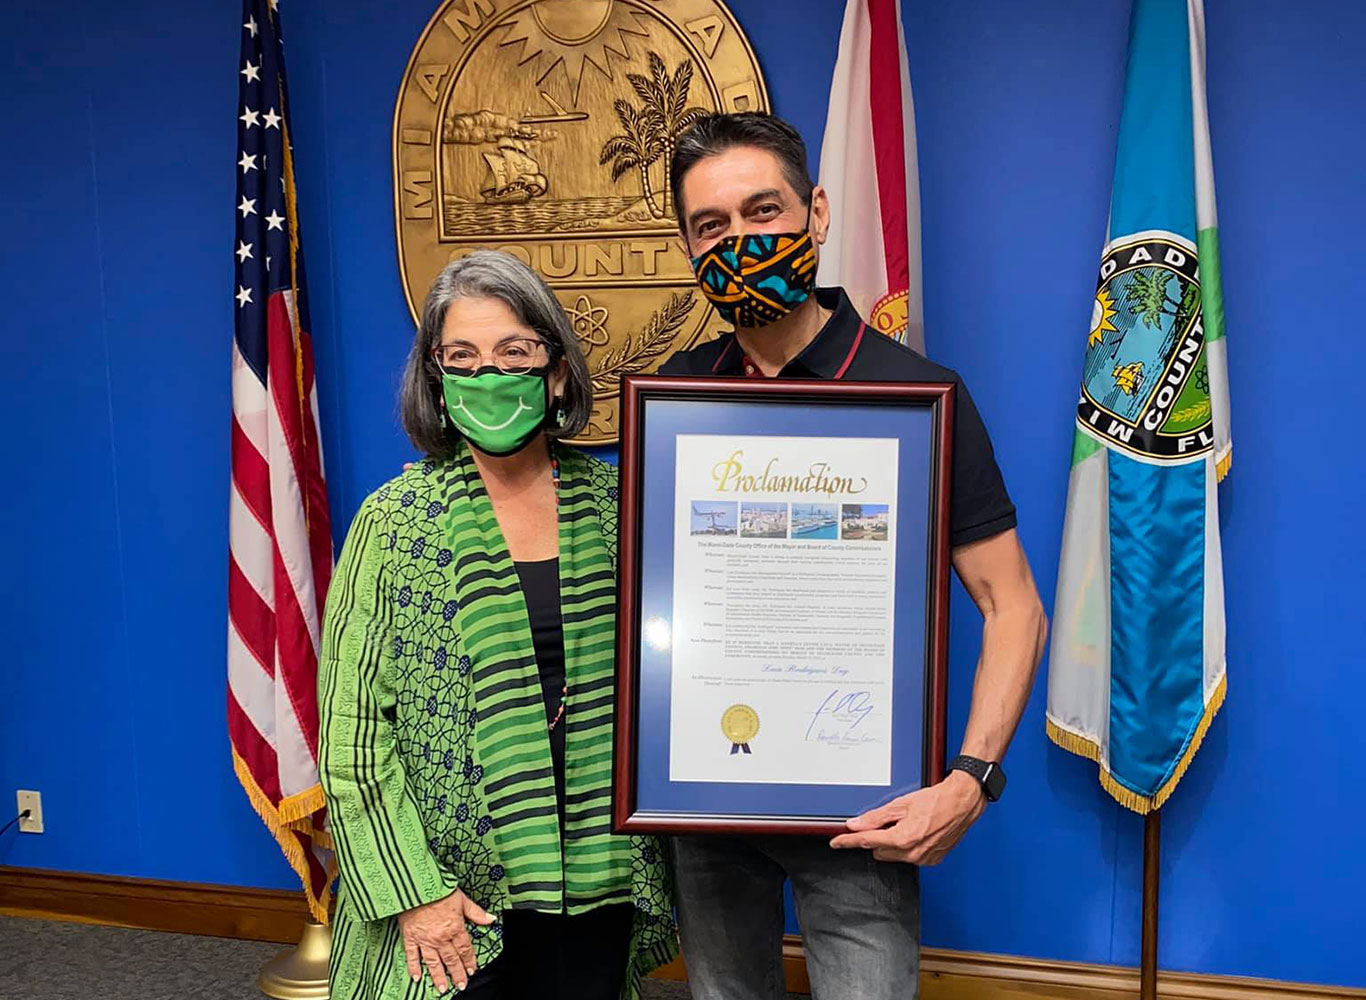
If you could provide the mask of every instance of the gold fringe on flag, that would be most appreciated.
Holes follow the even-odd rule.
[[[1206,705],[1188,740],[1184,751],[1154,795],[1146,796],[1136,792],[1121,783],[1103,766],[1099,766],[1098,777],[1101,785],[1119,804],[1141,815],[1162,808],[1191,764],[1226,697],[1226,677],[1221,679]],[[1046,731],[1049,739],[1064,750],[1086,758],[1100,765],[1100,749],[1096,743],[1086,737],[1061,727],[1051,719],[1046,719]]]
[[[320,784],[284,800],[278,807],[261,791],[243,758],[233,749],[234,770],[253,807],[277,842],[291,867],[300,878],[311,914],[321,924],[328,925],[333,883],[337,875],[336,859],[330,859],[326,867],[326,883],[321,897],[314,897],[307,858],[296,834],[305,836],[324,849],[333,850],[333,840],[326,831],[314,827],[312,816],[325,804]]]

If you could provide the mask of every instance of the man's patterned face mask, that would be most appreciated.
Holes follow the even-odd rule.
[[[751,328],[761,327],[781,319],[799,306],[810,296],[815,284],[816,258],[814,243],[808,230],[797,233],[728,236],[690,261],[703,295],[714,305],[722,319],[736,327]]]

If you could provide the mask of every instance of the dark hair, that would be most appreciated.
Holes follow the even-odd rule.
[[[402,380],[399,403],[402,425],[417,450],[439,459],[452,456],[460,435],[450,420],[442,420],[445,409],[440,370],[432,357],[432,350],[440,344],[443,325],[451,302],[461,298],[495,298],[505,303],[523,324],[531,328],[548,346],[552,366],[562,357],[568,364],[568,376],[561,404],[565,414],[564,424],[545,428],[550,438],[572,438],[586,426],[593,404],[592,386],[584,355],[563,308],[543,280],[520,259],[500,251],[480,250],[447,265],[436,277],[426,297]]]
[[[715,113],[701,119],[678,137],[669,177],[673,202],[681,230],[685,224],[681,188],[685,174],[700,161],[737,147],[753,147],[768,151],[778,159],[785,178],[804,205],[810,205],[814,184],[808,172],[806,146],[796,129],[781,118],[762,112]]]

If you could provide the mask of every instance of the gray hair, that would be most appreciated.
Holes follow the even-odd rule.
[[[453,300],[464,298],[495,298],[506,304],[523,324],[531,328],[548,346],[552,367],[561,357],[567,362],[568,377],[560,404],[565,414],[564,424],[547,426],[546,433],[551,438],[573,438],[585,428],[593,406],[592,384],[585,357],[562,306],[547,285],[531,268],[514,256],[499,251],[479,250],[447,265],[436,277],[427,295],[402,380],[399,403],[402,425],[417,450],[438,459],[452,456],[460,436],[450,420],[442,420],[445,410],[440,370],[431,353],[439,345],[447,312]]]

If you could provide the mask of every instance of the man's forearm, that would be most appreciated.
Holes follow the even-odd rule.
[[[981,655],[975,677],[970,713],[960,752],[985,760],[1000,761],[1004,756],[1028,701],[1046,637],[1046,618],[1037,597],[1031,594],[1029,598],[1020,598],[1012,605],[993,609],[985,614]]]
[[[1003,757],[1027,703],[1046,635],[1046,620],[1029,568],[1014,530],[957,548],[952,555],[960,579],[984,617],[982,652],[975,679],[970,715],[962,746],[963,753],[989,761],[998,761]],[[988,805],[984,786],[965,772],[954,770],[936,785],[911,792],[849,821],[850,832],[832,839],[831,847],[871,849],[876,860],[936,865],[955,845]]]

